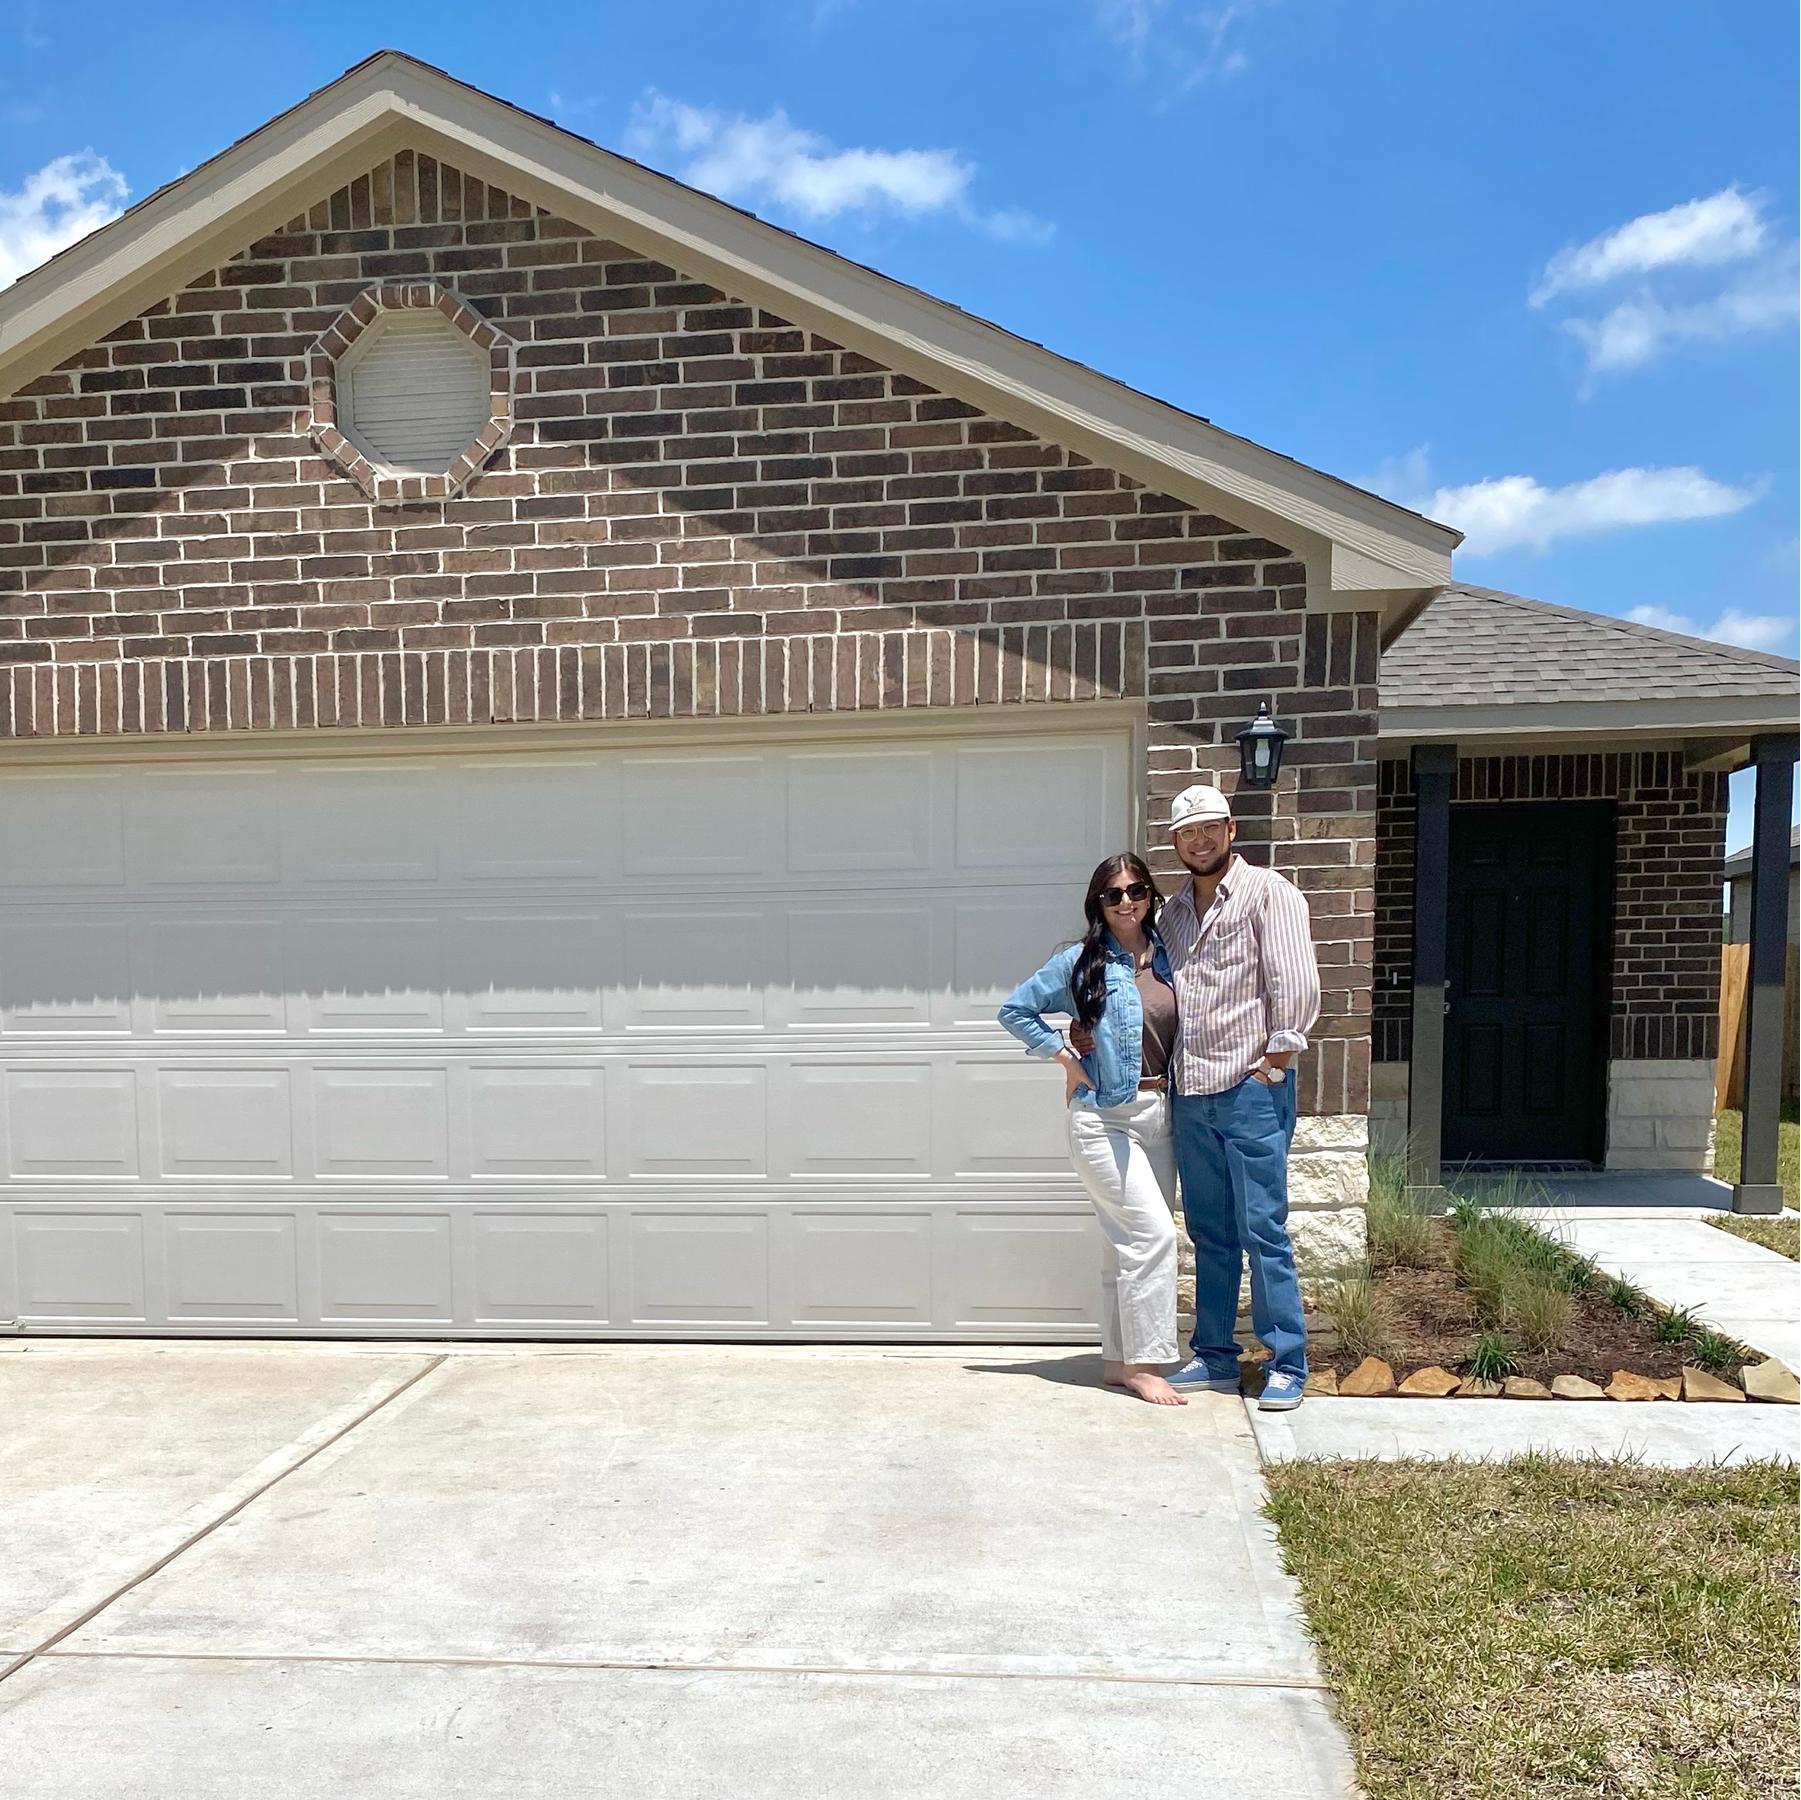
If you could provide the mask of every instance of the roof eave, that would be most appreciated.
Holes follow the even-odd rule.
[[[629,161],[396,52],[378,54],[0,294],[0,392],[10,392],[294,215],[296,193],[328,191],[401,145],[432,147],[476,175],[602,234],[615,234],[672,265],[1153,486],[1284,544],[1307,566],[1309,604],[1338,609],[1355,606],[1394,616],[1446,585],[1458,533],[1275,453]]]
[[[1430,742],[1482,748],[1527,749],[1554,741],[1603,749],[1611,742],[1633,744],[1719,740],[1731,745],[1747,745],[1754,735],[1795,731],[1796,703],[1792,693],[1683,699],[1525,703],[1504,701],[1445,705],[1381,705],[1378,738],[1385,748]]]

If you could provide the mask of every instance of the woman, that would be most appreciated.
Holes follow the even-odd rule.
[[[1178,1022],[1169,962],[1153,925],[1159,896],[1149,869],[1139,857],[1127,853],[1104,860],[1091,875],[1084,903],[1087,931],[1079,943],[1063,947],[1009,997],[997,1016],[1032,1054],[1063,1064],[1071,1155],[1105,1233],[1101,1315],[1105,1381],[1159,1405],[1186,1404],[1159,1371],[1177,1359],[1176,1320],[1177,1245],[1170,1201],[1175,1179],[1166,1073]],[[1081,1059],[1042,1015],[1047,1011],[1067,1014],[1093,1034],[1093,1052]]]

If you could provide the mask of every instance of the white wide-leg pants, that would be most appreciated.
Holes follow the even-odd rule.
[[[1072,1162],[1089,1194],[1106,1240],[1103,1257],[1101,1319],[1104,1357],[1113,1362],[1165,1363],[1177,1360],[1177,1242],[1171,1207],[1175,1173],[1169,1094],[1163,1090],[1142,1090],[1123,1104],[1105,1109],[1077,1101],[1067,1112]]]

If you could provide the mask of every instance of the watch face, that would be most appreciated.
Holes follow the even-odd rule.
[[[1268,1071],[1268,1079],[1273,1084],[1279,1084],[1285,1079],[1287,1071],[1285,1067],[1277,1067]]]

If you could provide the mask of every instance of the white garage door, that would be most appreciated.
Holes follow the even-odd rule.
[[[888,1338],[1081,1336],[1094,1319],[1098,1245],[1061,1145],[1060,1082],[994,1025],[995,1002],[1078,924],[1081,886],[1095,859],[1131,837],[1126,733],[794,737],[639,749],[474,751],[0,766],[0,1318],[51,1331],[372,1335]]]

